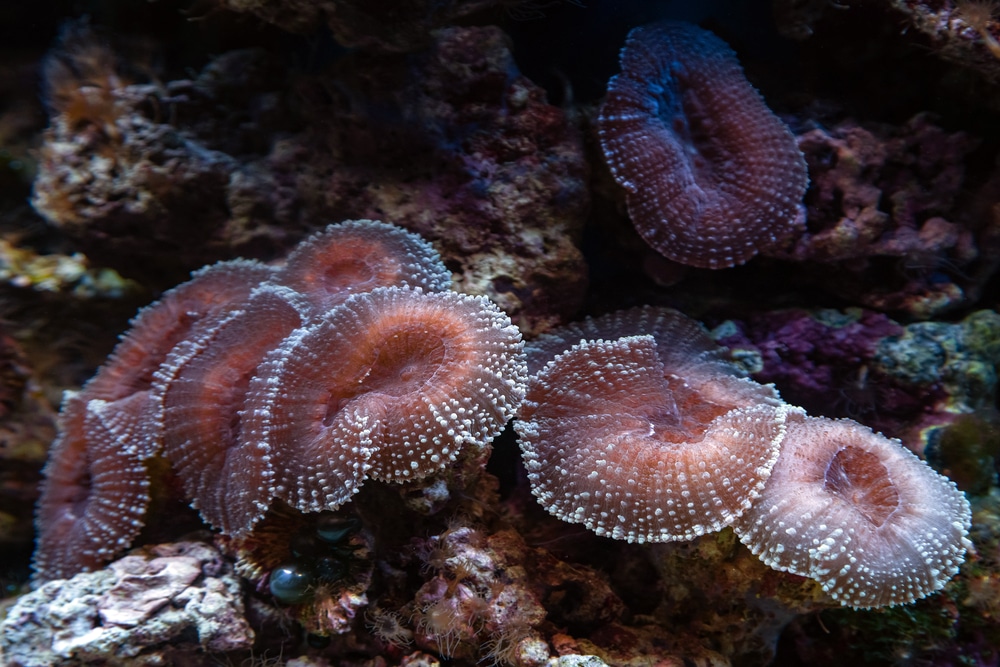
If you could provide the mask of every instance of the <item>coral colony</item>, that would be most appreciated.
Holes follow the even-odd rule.
[[[482,250],[487,236],[461,246],[462,261],[441,260],[442,243],[387,222],[361,219],[331,224],[271,264],[238,258],[205,266],[138,313],[108,359],[84,386],[64,398],[36,512],[35,585],[53,596],[58,583],[125,568],[176,567],[193,581],[207,572],[230,588],[242,614],[238,575],[284,624],[291,617],[317,642],[365,626],[396,659],[412,644],[443,656],[541,667],[551,663],[546,642],[563,631],[545,601],[577,588],[610,611],[621,605],[602,574],[588,578],[533,544],[508,505],[498,510],[495,479],[484,471],[495,441],[516,440],[528,481],[518,480],[522,503],[550,525],[636,544],[730,542],[759,572],[809,588],[803,596],[821,605],[866,609],[912,603],[945,587],[970,550],[971,505],[957,486],[900,443],[855,421],[815,416],[782,398],[774,385],[754,381],[700,323],[669,307],[643,305],[565,323],[578,300],[538,295],[561,274],[519,276],[516,289],[474,289],[513,269]],[[808,166],[794,136],[746,79],[733,51],[715,35],[689,24],[660,23],[631,31],[595,122],[600,147],[634,227],[649,246],[674,263],[723,270],[802,241]],[[214,532],[214,547],[197,540],[146,548],[106,567],[155,528],[158,495],[182,498]],[[425,518],[461,495],[432,537],[383,527],[405,519],[372,515],[381,500]],[[525,246],[524,265],[572,241],[560,226],[558,243],[533,232],[492,232]],[[873,331],[864,352],[903,329],[881,314],[865,324]],[[582,293],[582,260],[575,247],[558,261]],[[457,33],[441,33],[458,55],[471,48]],[[476,524],[486,514],[501,516],[493,533]],[[618,543],[613,548],[642,553],[676,546],[644,547]],[[468,194],[438,197],[455,207]],[[819,412],[782,386],[786,398]],[[403,194],[411,213],[425,204]]]
[[[523,396],[525,373],[520,333],[488,299],[447,292],[447,273],[432,249],[419,238],[382,222],[358,221],[335,226],[303,243],[277,272],[252,262],[220,263],[207,268],[142,312],[98,375],[67,399],[39,505],[39,545],[34,566],[40,579],[63,577],[104,564],[137,536],[149,498],[144,462],[162,451],[184,484],[185,491],[208,523],[234,536],[248,532],[277,497],[304,512],[335,509],[348,500],[368,476],[387,481],[420,479],[446,468],[464,446],[485,447],[512,415]]]
[[[489,301],[446,291],[445,269],[425,241],[384,223],[360,221],[334,225],[303,243],[278,270],[243,261],[210,266],[142,312],[109,361],[81,391],[68,398],[40,504],[36,572],[45,580],[101,566],[135,539],[149,500],[144,462],[163,451],[205,522],[237,538],[251,532],[276,498],[305,513],[335,510],[350,500],[367,478],[395,482],[426,478],[443,470],[464,446],[486,447],[513,415],[524,397],[527,370],[519,332]],[[550,513],[608,536],[637,543],[686,540],[730,526],[768,566],[813,578],[845,606],[868,607],[911,602],[941,588],[956,572],[968,545],[969,504],[955,486],[895,442],[851,422],[812,418],[782,401],[773,387],[749,381],[696,324],[673,310],[643,308],[591,319],[542,336],[528,348],[533,373],[516,426],[534,493]],[[274,571],[271,590],[279,600],[298,601],[301,573],[285,568]],[[346,531],[323,539],[335,545]]]

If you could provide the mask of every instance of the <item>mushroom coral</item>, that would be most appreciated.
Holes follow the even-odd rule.
[[[895,440],[891,440],[856,422],[795,415],[790,419],[781,455],[761,498],[733,526],[741,541],[770,567],[816,579],[832,597],[847,606],[865,608],[907,603],[941,589],[957,571],[971,542],[966,537],[971,521],[970,504],[952,481],[939,474]]]
[[[40,578],[64,577],[100,566],[129,545],[141,529],[149,499],[148,476],[143,462],[157,452],[158,417],[150,401],[154,373],[174,346],[212,319],[228,311],[257,285],[272,275],[270,267],[254,262],[240,260],[216,264],[193,273],[192,280],[165,293],[160,301],[142,310],[103,366],[80,391],[65,396],[59,420],[60,431],[46,464],[36,518],[38,537],[34,568]]]
[[[742,541],[770,567],[815,579],[841,605],[857,607],[877,607],[910,602],[940,589],[956,573],[967,549],[971,516],[968,500],[953,484],[899,444],[855,422],[808,417],[802,409],[782,402],[772,387],[744,379],[698,324],[670,309],[645,307],[589,319],[543,336],[528,345],[529,365],[534,370],[516,427],[534,495],[549,512],[564,520],[585,525],[600,535],[637,542],[683,540],[731,525]]]
[[[801,204],[808,182],[806,163],[793,135],[746,79],[734,52],[714,34],[687,23],[667,22],[632,29],[621,52],[621,73],[609,80],[607,96],[596,123],[604,156],[616,181],[626,189],[626,203],[634,226],[650,246],[666,257],[680,263],[703,268],[724,268],[744,263],[763,249],[774,247],[786,239],[804,220]]]
[[[101,566],[135,540],[149,502],[147,460],[163,451],[188,496],[207,522],[229,535],[249,532],[277,496],[305,511],[330,510],[346,502],[369,475],[391,481],[418,479],[439,472],[466,445],[486,447],[517,408],[523,396],[526,373],[521,336],[505,314],[487,299],[448,292],[449,275],[433,248],[417,236],[384,223],[366,220],[334,225],[305,241],[278,270],[250,261],[225,262],[203,269],[142,312],[96,377],[64,402],[57,441],[51,450],[37,515],[39,539],[34,561],[37,580],[65,577]]]
[[[700,324],[671,309],[646,306],[569,324],[527,344],[529,367],[534,370],[516,427],[533,492],[550,513],[572,522],[582,523],[599,534],[636,542],[685,540],[729,526],[759,493],[778,454],[787,408],[772,387],[744,379],[738,366],[725,358]]]

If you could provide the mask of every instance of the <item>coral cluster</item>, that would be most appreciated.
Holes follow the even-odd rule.
[[[677,312],[649,307],[607,315],[545,335],[529,355],[534,359],[552,359],[532,376],[517,426],[533,492],[549,512],[565,520],[583,524],[602,535],[636,542],[686,540],[728,526],[768,565],[815,579],[841,604],[862,608],[907,603],[940,589],[956,573],[970,544],[966,537],[972,519],[967,499],[955,486],[898,444],[853,422],[807,417],[802,410],[782,403],[773,388],[739,377],[738,367],[721,359],[708,335]]]
[[[802,223],[801,200],[808,182],[806,164],[790,131],[747,81],[733,51],[715,35],[690,24],[666,23],[633,29],[621,53],[622,72],[611,79],[597,124],[604,155],[617,182],[626,189],[626,200],[634,226],[651,246],[670,260],[699,267],[722,268],[742,264],[761,251],[782,243]]]
[[[466,446],[485,447],[505,424],[522,399],[525,372],[519,330],[488,300],[445,291],[448,274],[426,242],[391,225],[363,220],[334,226],[303,244],[279,270],[248,261],[217,264],[205,269],[141,313],[108,362],[80,392],[67,398],[61,417],[61,432],[49,463],[38,516],[40,537],[35,565],[39,578],[48,579],[94,568],[128,545],[138,532],[149,500],[147,462],[162,450],[205,520],[229,534],[247,534],[277,497],[305,512],[335,509],[348,500],[368,476],[388,481],[418,480],[442,469]]]

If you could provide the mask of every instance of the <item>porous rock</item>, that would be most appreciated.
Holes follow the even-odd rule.
[[[0,626],[0,646],[4,664],[19,667],[45,667],[81,665],[96,662],[111,666],[176,664],[176,657],[186,652],[225,652],[249,648],[255,636],[244,617],[239,580],[213,547],[196,541],[158,545],[118,560],[105,569],[47,583],[19,599]]]

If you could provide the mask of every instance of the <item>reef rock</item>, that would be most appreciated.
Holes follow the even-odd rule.
[[[92,573],[83,573],[67,580],[54,580],[24,596],[10,609],[0,629],[3,664],[21,667],[49,667],[99,663],[112,666],[175,664],[184,654],[248,649],[255,637],[244,616],[240,582],[215,548],[201,542],[182,542],[156,546],[113,562],[108,568]]]
[[[899,312],[925,319],[977,299],[982,287],[996,269],[996,253],[1000,243],[1000,215],[992,208],[997,184],[991,180],[968,196],[967,167],[978,140],[963,132],[950,133],[935,124],[929,114],[918,114],[899,127],[845,120],[829,128],[813,128],[799,134],[799,144],[808,162],[811,184],[805,198],[808,227],[787,247],[766,254],[795,261],[820,264],[811,274],[827,290],[848,301],[879,310]]]

